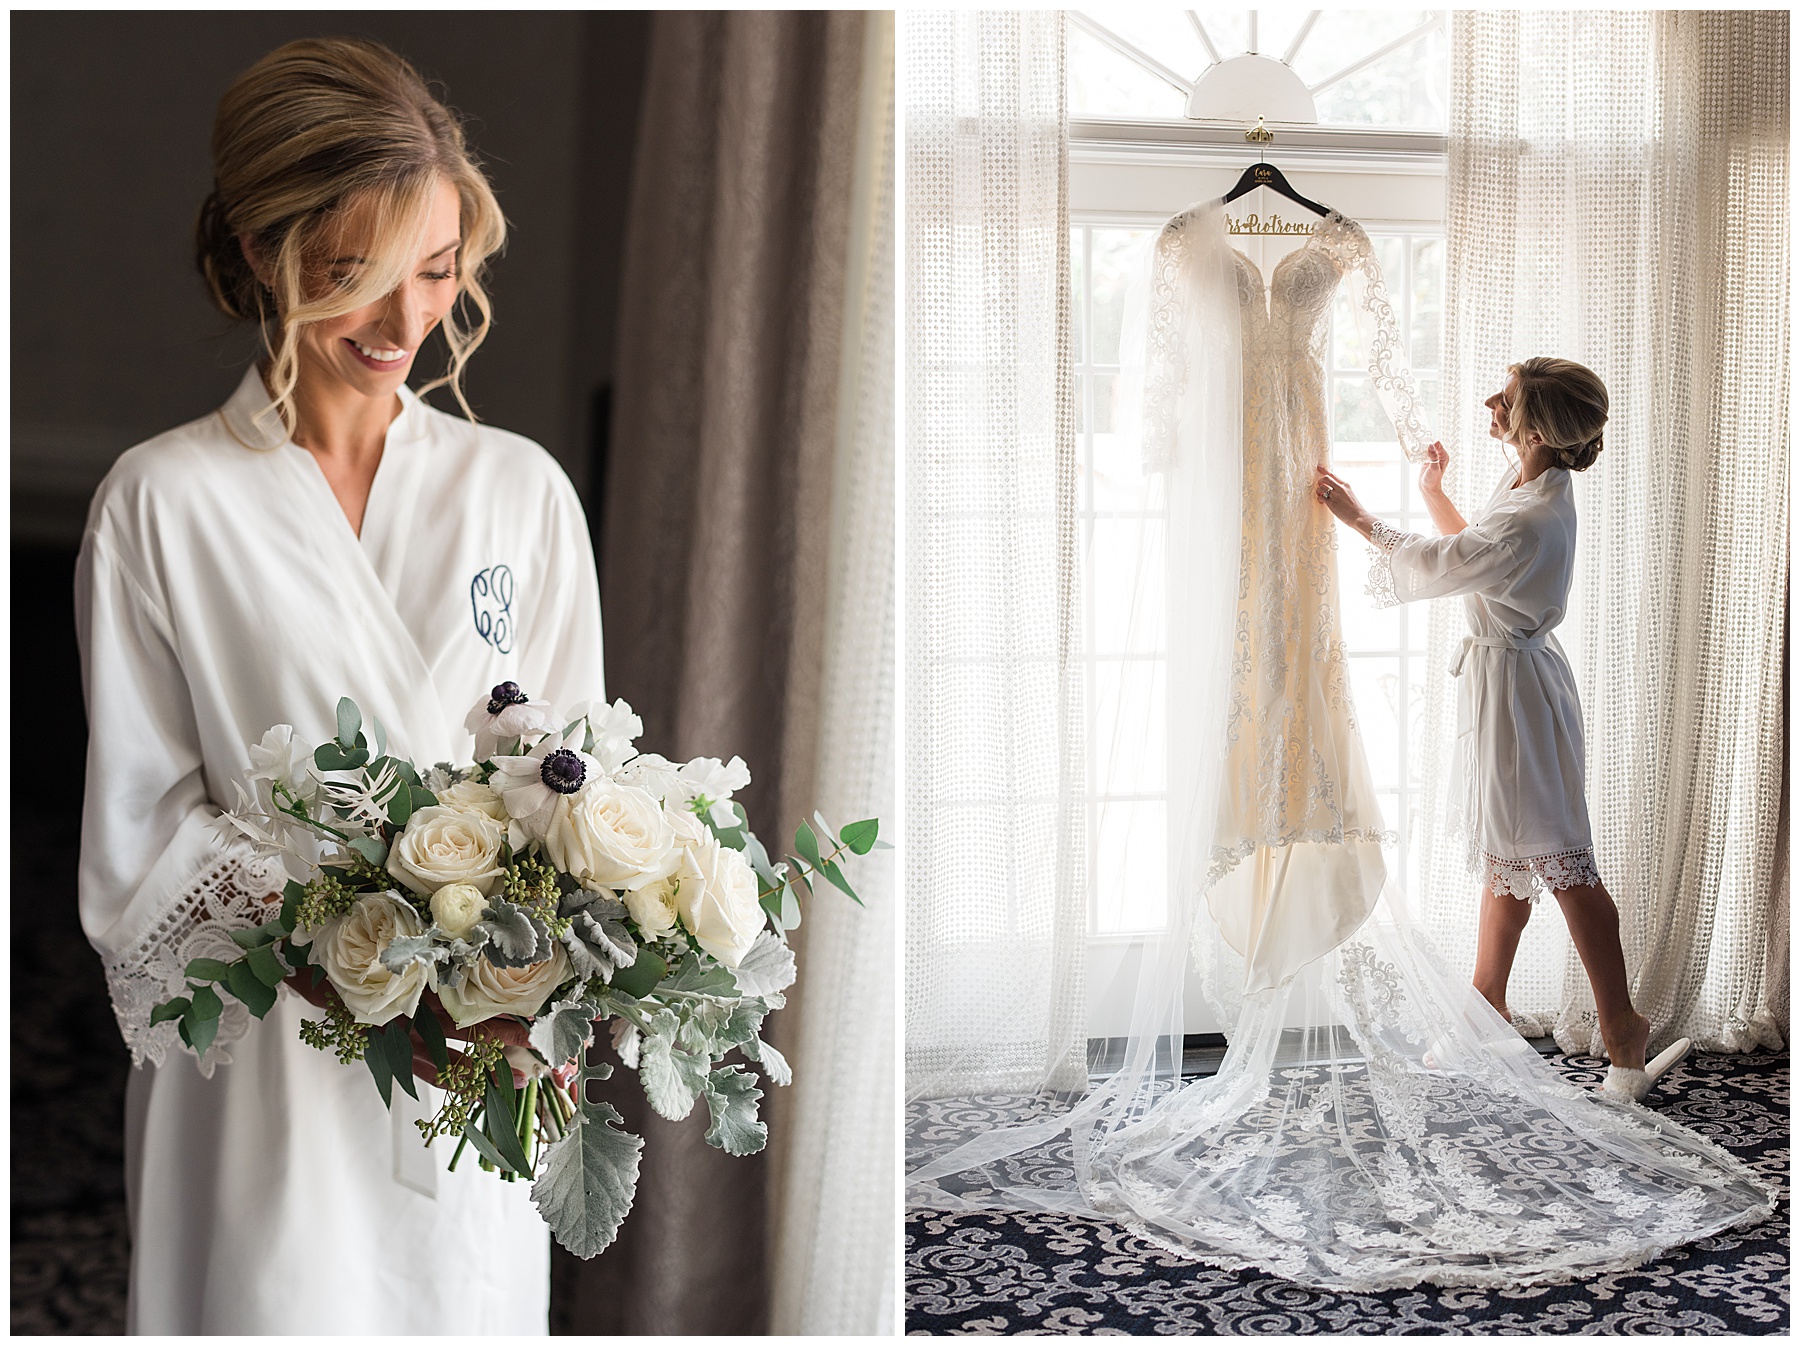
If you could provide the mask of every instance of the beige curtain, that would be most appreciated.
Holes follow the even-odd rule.
[[[1453,24],[1453,89],[1446,211],[1448,264],[1442,427],[1456,460],[1454,492],[1465,510],[1485,499],[1503,465],[1480,400],[1500,385],[1507,363],[1540,353],[1588,363],[1606,380],[1613,400],[1605,452],[1576,483],[1581,539],[1566,644],[1577,667],[1586,721],[1589,805],[1602,875],[1619,904],[1635,1000],[1653,1022],[1653,1047],[1684,1033],[1712,1050],[1781,1045],[1788,1021],[1784,680],[1787,577],[1788,14],[1770,11],[1458,13]],[[1592,998],[1553,906],[1527,928],[1510,1006],[1549,1021],[1565,1049],[1600,1050]],[[1436,799],[1426,801],[1426,913],[1436,937],[1465,964],[1472,963],[1475,891]],[[1452,680],[1432,677],[1423,714],[1431,781],[1441,782],[1454,728]],[[1449,603],[1433,613],[1431,659],[1441,671],[1463,626]]]
[[[655,17],[635,164],[620,310],[616,396],[599,547],[610,695],[627,699],[644,719],[643,746],[671,757],[742,754],[756,775],[742,799],[771,848],[812,810],[817,776],[833,470],[839,436],[844,309],[866,25],[862,13],[659,12]],[[585,1333],[759,1333],[769,1328],[771,1155],[734,1159],[703,1144],[704,1110],[675,1125],[650,1114],[635,1080],[622,1073],[609,1082],[610,1098],[645,1141],[636,1205],[613,1248],[587,1264],[558,1256],[554,1276],[557,1329]],[[791,1048],[791,1010],[771,1019],[778,1047]]]

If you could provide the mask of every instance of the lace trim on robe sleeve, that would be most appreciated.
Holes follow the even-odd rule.
[[[1401,601],[1396,590],[1392,569],[1392,553],[1407,534],[1383,521],[1377,520],[1372,527],[1370,539],[1374,552],[1365,591],[1378,608],[1397,607]]]
[[[246,846],[224,852],[185,885],[164,913],[131,945],[103,960],[114,1011],[134,1065],[164,1065],[171,1054],[192,1054],[181,1041],[175,1020],[149,1025],[153,1006],[187,992],[185,968],[194,957],[234,960],[243,950],[230,939],[230,931],[252,928],[270,919],[287,877],[278,859],[255,859]],[[198,1064],[202,1075],[210,1078],[216,1065],[230,1062],[228,1047],[247,1033],[252,1021],[248,1008],[230,994],[221,993],[224,1008],[215,1040]]]

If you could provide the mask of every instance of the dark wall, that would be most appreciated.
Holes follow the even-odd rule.
[[[611,376],[620,247],[648,28],[641,13],[366,12],[17,12],[12,15],[12,433],[15,538],[73,542],[90,492],[118,452],[149,436],[203,414],[228,397],[253,347],[211,308],[192,260],[193,217],[211,182],[209,143],[216,100],[235,76],[280,43],[302,36],[353,35],[379,39],[409,59],[464,116],[512,228],[507,252],[493,264],[496,326],[467,374],[469,398],[482,419],[537,439],[558,457],[585,495],[590,485],[596,392]],[[423,368],[436,372],[439,356],[427,350]]]

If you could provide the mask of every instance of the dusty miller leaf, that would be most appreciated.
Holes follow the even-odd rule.
[[[579,1258],[591,1258],[605,1249],[614,1239],[634,1200],[642,1138],[615,1128],[622,1116],[608,1104],[587,1102],[582,1090],[580,1110],[566,1135],[547,1149],[541,1174],[531,1189],[531,1197],[559,1243]]]
[[[749,1155],[763,1149],[767,1142],[767,1126],[757,1118],[757,1101],[763,1096],[751,1075],[741,1067],[734,1066],[712,1072],[705,1082],[704,1089],[712,1121],[705,1136],[706,1142],[735,1156]]]
[[[523,908],[500,898],[490,898],[488,915],[475,928],[486,933],[488,942],[487,957],[496,967],[525,967],[548,957],[548,934]],[[544,945],[544,951],[540,954],[540,940]]]
[[[679,1024],[674,1015],[664,1010],[653,1022],[657,1031],[645,1038],[640,1048],[639,1076],[647,1100],[658,1114],[670,1120],[680,1120],[689,1114],[699,1094],[705,1086],[708,1061],[680,1048],[675,1040]]]
[[[745,1045],[743,1049],[746,1056],[760,1064],[772,1084],[785,1087],[792,1083],[792,1070],[784,1056],[772,1046],[758,1039],[753,1039],[751,1043]]]
[[[797,973],[794,955],[791,948],[777,936],[765,930],[760,933],[734,973],[739,993],[746,997],[766,997],[782,992],[795,981]]]
[[[594,1036],[594,1021],[601,1011],[597,1005],[579,1001],[564,1001],[552,1006],[537,1018],[530,1031],[530,1044],[554,1067],[575,1058]]]

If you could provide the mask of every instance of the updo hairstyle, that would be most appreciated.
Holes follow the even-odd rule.
[[[1609,399],[1604,383],[1593,371],[1573,361],[1554,357],[1535,357],[1509,367],[1518,379],[1518,390],[1511,406],[1507,440],[1522,445],[1528,432],[1535,432],[1549,451],[1553,465],[1573,471],[1583,471],[1594,463],[1603,447],[1603,429],[1608,417]]]
[[[491,328],[492,307],[483,283],[486,260],[505,243],[505,223],[493,191],[468,147],[458,118],[433,96],[412,66],[380,43],[361,39],[323,38],[288,42],[239,76],[221,98],[213,133],[214,187],[201,206],[196,231],[197,260],[215,305],[230,318],[257,322],[268,361],[269,392],[290,434],[296,426],[292,396],[298,374],[298,338],[301,327],[354,311],[391,293],[405,280],[417,256],[439,180],[454,183],[460,200],[461,244],[456,257],[457,298],[441,322],[450,357],[445,374],[419,391],[449,385],[466,415],[474,418],[461,386],[463,367]],[[348,207],[366,202],[372,208],[377,243],[348,283],[335,287],[317,283],[333,233]],[[239,246],[239,234],[253,239],[271,283],[260,282]],[[466,327],[459,312],[466,297],[479,320]]]

